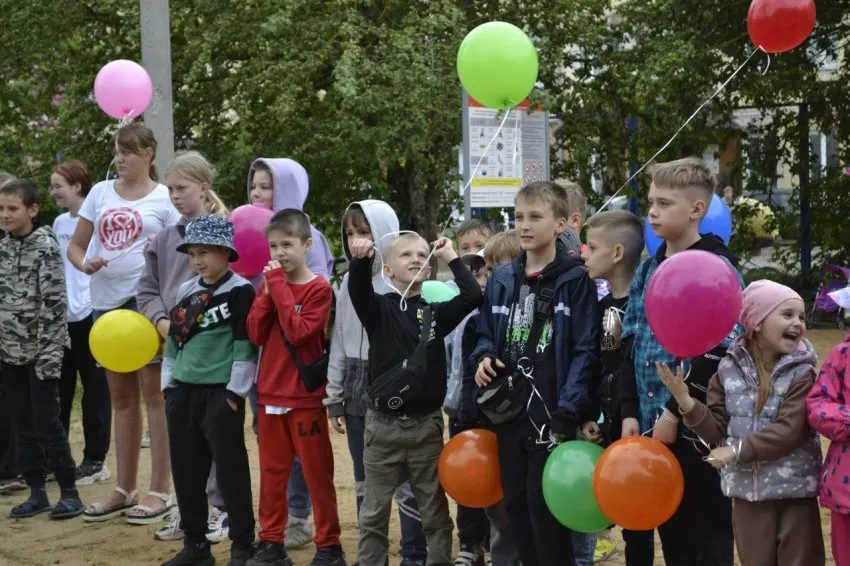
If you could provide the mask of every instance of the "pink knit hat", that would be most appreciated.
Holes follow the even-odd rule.
[[[794,299],[804,302],[800,295],[795,291],[788,287],[769,280],[760,280],[752,283],[743,291],[742,304],[742,309],[739,322],[745,327],[747,337],[751,337],[757,326],[761,323],[781,304],[788,300]]]

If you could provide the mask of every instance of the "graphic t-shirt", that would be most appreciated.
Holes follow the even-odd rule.
[[[167,188],[160,184],[150,193],[141,199],[130,201],[121,198],[114,189],[115,181],[103,181],[92,188],[79,213],[81,217],[92,222],[94,229],[93,244],[90,249],[90,256],[99,256],[108,261],[108,265],[92,275],[90,283],[93,309],[104,310],[117,308],[135,296],[137,284],[145,266],[144,251],[150,240],[165,227],[177,223],[181,216],[170,202]]]
[[[618,371],[624,362],[623,344],[620,337],[622,332],[622,323],[628,303],[628,295],[618,299],[609,294],[601,300],[600,305],[603,314],[602,323],[601,356],[603,367],[603,376]]]
[[[67,298],[67,316],[68,322],[78,322],[88,317],[92,311],[90,291],[90,276],[75,268],[67,257],[67,248],[79,222],[79,216],[73,216],[68,212],[58,215],[53,224],[53,230],[58,240],[63,263]]]

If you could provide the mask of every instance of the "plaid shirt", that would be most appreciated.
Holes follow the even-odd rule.
[[[634,336],[632,352],[639,403],[640,426],[643,433],[651,430],[671,397],[670,393],[657,375],[656,363],[665,363],[671,366],[676,362],[675,356],[665,350],[652,333],[646,315],[645,294],[648,283],[659,264],[656,257],[652,256],[641,263],[632,282],[629,293],[629,302],[623,322],[622,338]],[[740,327],[736,326],[720,346],[726,348],[741,331]],[[691,360],[682,360],[685,374],[689,369]]]

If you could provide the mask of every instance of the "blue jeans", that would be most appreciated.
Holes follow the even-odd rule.
[[[575,566],[593,566],[597,537],[596,533],[580,533],[572,530],[572,540]]]
[[[305,480],[299,458],[295,458],[290,476],[288,482],[287,493],[289,512],[290,516],[302,519],[306,519],[312,514],[312,508],[309,491]],[[257,435],[258,393],[254,384],[249,393],[249,398],[253,414],[252,428]]]

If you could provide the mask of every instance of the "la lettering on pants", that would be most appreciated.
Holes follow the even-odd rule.
[[[216,480],[229,517],[229,536],[234,543],[249,545],[254,541],[254,519],[250,472],[244,438],[245,401],[239,399],[236,412],[229,406],[226,387],[184,384],[165,390],[165,405],[169,436],[173,479],[183,526],[187,540],[193,543],[205,542],[207,530],[208,502],[206,487],[213,461],[216,466]]]
[[[16,366],[3,363],[0,373],[5,391],[5,409],[11,417],[17,430],[17,435],[21,469],[28,485],[40,487],[45,484],[46,470],[52,471],[62,489],[72,489],[75,485],[75,463],[71,455],[69,443],[60,419],[60,407],[58,389],[58,379],[42,380],[37,379],[34,365]]]
[[[738,555],[743,566],[823,566],[825,562],[824,544],[817,497],[797,499],[785,499],[769,501],[751,502],[739,499],[733,499],[733,518],[735,537]]]
[[[410,484],[421,513],[423,531],[427,541],[428,554],[426,563],[430,566],[452,565],[452,534],[453,526],[445,493],[438,479],[438,460],[443,447],[444,422],[441,410],[421,415],[389,415],[368,409],[366,416],[364,462],[366,477],[365,492],[360,514],[360,536],[358,553],[359,563],[365,566],[381,566],[387,562],[389,522],[393,496],[401,471],[407,467]]]
[[[498,449],[505,508],[523,566],[560,566],[573,564],[572,532],[556,520],[549,510],[543,498],[542,479],[543,471],[549,452],[546,445],[537,443],[537,434],[526,415],[514,421],[495,427]]]
[[[668,522],[658,528],[666,566],[733,566],[734,551],[731,500],[723,495],[720,486],[720,474],[709,464],[702,461],[703,455],[695,449],[694,442],[680,437],[674,445],[669,446],[676,456],[682,468],[684,479],[684,492],[682,501],[678,509]]]
[[[82,421],[85,444],[83,457],[96,461],[103,461],[109,449],[112,417],[111,400],[106,376],[103,368],[98,366],[91,353],[88,340],[93,320],[90,316],[80,321],[67,323],[72,349],[65,348],[62,366],[59,391],[60,395],[62,424],[67,433],[69,429],[71,412],[76,389],[78,372],[83,387],[82,404]]]
[[[0,480],[15,478],[20,475],[18,449],[17,441],[13,418],[6,409],[5,392],[2,375],[0,375]]]
[[[340,545],[340,529],[334,480],[334,462],[326,412],[323,407],[306,409],[293,409],[282,415],[266,414],[265,407],[261,405],[258,412],[261,489],[259,511],[261,529],[259,535],[262,541],[284,543],[283,531],[288,519],[287,487],[295,456],[299,457],[311,499],[314,512],[315,533],[314,544],[318,548]]]

